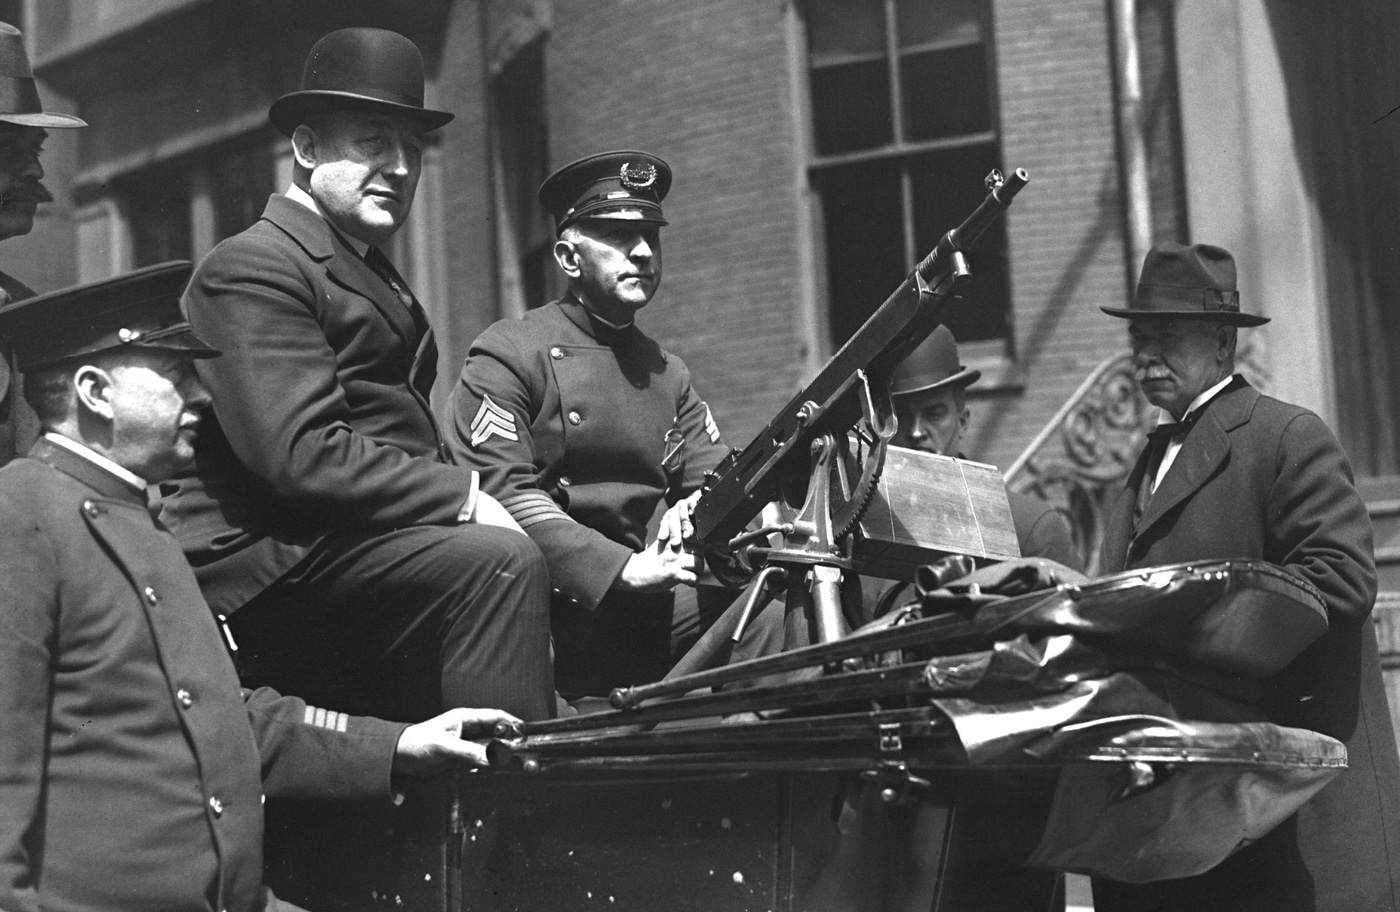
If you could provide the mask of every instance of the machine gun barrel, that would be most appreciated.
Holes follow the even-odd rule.
[[[941,322],[941,310],[968,271],[963,257],[1030,179],[1025,169],[1017,169],[1005,180],[995,170],[988,178],[989,193],[969,217],[948,232],[890,296],[749,445],[722,464],[707,483],[693,513],[696,535],[702,546],[723,549],[768,502],[775,500],[785,479],[805,479],[809,470],[808,451],[816,436],[827,432],[845,433],[862,414],[855,389],[861,373],[886,383],[891,370]]]

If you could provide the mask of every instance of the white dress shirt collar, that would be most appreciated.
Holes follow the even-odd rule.
[[[47,432],[42,436],[45,440],[87,460],[110,474],[115,476],[142,494],[146,493],[147,485],[146,481],[123,467],[80,443],[64,436],[53,432]]]

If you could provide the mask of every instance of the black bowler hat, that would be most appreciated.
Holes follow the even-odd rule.
[[[373,28],[347,28],[327,34],[313,46],[306,60],[301,89],[278,98],[269,109],[269,119],[280,132],[290,137],[307,116],[321,111],[344,110],[377,111],[410,117],[420,122],[426,131],[437,129],[453,119],[454,114],[424,108],[424,62],[418,47],[408,38],[395,32]]]
[[[0,122],[40,128],[73,128],[87,126],[86,122],[75,116],[44,111],[20,31],[8,23],[0,22]]]
[[[622,150],[600,153],[577,160],[557,170],[544,181],[538,192],[539,202],[554,216],[557,234],[574,222],[585,219],[612,219],[666,225],[660,204],[671,188],[672,173],[669,165],[662,159],[646,152]]]
[[[898,364],[892,374],[891,393],[896,396],[920,393],[950,387],[965,387],[977,381],[981,375],[980,371],[966,368],[960,364],[954,336],[945,325],[939,325],[925,340]]]
[[[1236,284],[1236,269],[1233,257],[1223,248],[1202,244],[1185,246],[1168,240],[1153,245],[1145,258],[1136,294],[1129,308],[1100,307],[1103,312],[1116,317],[1132,319],[1148,318],[1208,320],[1246,327],[1269,323],[1269,318],[1241,312]]]
[[[198,337],[180,311],[180,297],[194,268],[189,261],[170,261],[105,280],[83,284],[19,301],[0,308],[0,335],[13,345],[17,367],[23,371],[119,349],[162,350],[177,351],[199,359],[221,354]]]

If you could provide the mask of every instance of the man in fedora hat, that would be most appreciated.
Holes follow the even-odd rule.
[[[710,410],[693,388],[687,366],[636,327],[635,316],[655,296],[662,277],[661,204],[673,182],[670,166],[652,153],[623,150],[590,155],[560,168],[540,186],[539,200],[555,219],[557,239],[552,253],[569,286],[564,297],[528,313],[524,319],[497,322],[475,340],[450,398],[448,440],[456,461],[481,471],[483,489],[495,495],[546,553],[555,590],[553,631],[559,689],[567,696],[605,695],[615,686],[658,680],[730,599],[708,590],[696,592],[696,561],[681,545],[690,532],[689,513],[704,475],[728,452]],[[667,506],[657,537],[649,540],[648,524],[663,501]]]
[[[941,325],[897,366],[892,376],[891,391],[899,426],[893,444],[945,456],[964,458],[960,445],[972,414],[966,404],[966,390],[981,377],[980,371],[966,368],[960,362],[955,339],[950,329]],[[1079,570],[1083,562],[1074,543],[1072,527],[1066,514],[1040,498],[1009,490],[1007,495],[1022,556],[1046,558]]]
[[[52,195],[42,182],[45,172],[39,160],[48,129],[66,129],[86,126],[85,122],[74,116],[44,110],[19,29],[0,21],[0,241],[30,233],[38,205],[52,201]],[[39,434],[39,422],[24,402],[21,377],[15,370],[5,346],[0,343],[0,465],[25,452]],[[0,271],[0,304],[32,297],[34,293],[25,283]]]
[[[1268,684],[1263,704],[1274,723],[1318,731],[1346,742],[1350,768],[1280,828],[1198,877],[1138,885],[1095,881],[1096,910],[1392,910],[1400,907],[1400,763],[1383,687],[1371,610],[1377,591],[1370,522],[1342,447],[1322,420],[1310,412],[1259,393],[1233,370],[1237,331],[1269,320],[1240,310],[1234,259],[1220,247],[1161,242],[1145,258],[1136,295],[1128,308],[1102,308],[1107,314],[1127,320],[1136,379],[1146,396],[1166,414],[1109,512],[1101,560],[1105,573],[1197,560],[1243,558],[1268,561],[1316,586],[1327,604],[1329,630]]]
[[[213,609],[230,615],[251,675],[307,694],[334,687],[342,704],[412,717],[439,706],[496,705],[529,720],[549,716],[554,706],[548,643],[548,576],[540,551],[490,495],[480,491],[476,471],[452,463],[428,402],[438,355],[424,310],[382,251],[412,207],[427,133],[447,123],[453,115],[424,107],[424,63],[417,47],[401,34],[356,27],[325,35],[309,52],[301,89],[277,99],[268,113],[273,124],[292,140],[293,185],[271,198],[259,222],[215,248],[197,268],[183,303],[192,326],[227,354],[198,368],[213,399],[192,467],[162,487],[162,518],[177,536]]]
[[[280,907],[262,889],[263,795],[391,801],[391,774],[428,772],[455,758],[483,764],[484,746],[464,738],[512,718],[498,711],[457,709],[417,726],[346,716],[265,690],[241,693],[225,642],[177,545],[148,512],[147,490],[191,459],[201,411],[210,401],[194,370],[194,361],[218,355],[181,317],[178,299],[192,269],[188,262],[176,262],[0,307],[0,323],[30,381],[25,391],[47,430],[27,455],[0,469],[0,524],[25,533],[0,535],[0,873],[0,909],[216,909],[242,912]]]

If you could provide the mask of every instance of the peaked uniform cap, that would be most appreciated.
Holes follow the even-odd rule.
[[[325,111],[346,110],[376,111],[409,117],[418,121],[428,131],[440,128],[455,117],[450,113],[424,107],[425,68],[421,52],[411,40],[396,32],[373,28],[347,28],[330,33],[319,40],[309,52],[304,69],[301,90],[279,97],[269,109],[269,119],[280,132],[289,137],[311,115]]]
[[[939,325],[926,339],[897,365],[893,372],[890,392],[895,396],[915,394],[953,386],[965,387],[977,381],[981,375],[981,371],[968,369],[960,364],[955,338],[946,325]]]
[[[1119,318],[1138,319],[1146,318],[1210,320],[1240,326],[1256,326],[1269,322],[1269,318],[1241,312],[1236,284],[1236,267],[1232,255],[1223,248],[1206,244],[1186,245],[1164,240],[1153,245],[1145,258],[1136,294],[1129,308],[1099,308],[1105,313]]]
[[[197,336],[180,311],[180,297],[194,268],[189,261],[171,261],[96,282],[79,285],[15,302],[0,309],[0,335],[13,345],[17,367],[22,371],[119,349],[178,351],[196,358],[216,357],[220,353]]]
[[[673,172],[665,161],[649,153],[633,150],[618,150],[584,157],[558,169],[543,182],[538,192],[539,203],[555,218],[557,235],[575,221],[587,219],[612,219],[666,225],[660,204],[670,190]]]
[[[0,22],[0,122],[43,128],[73,128],[87,126],[86,122],[75,116],[45,111],[42,105],[21,32],[9,23]]]

